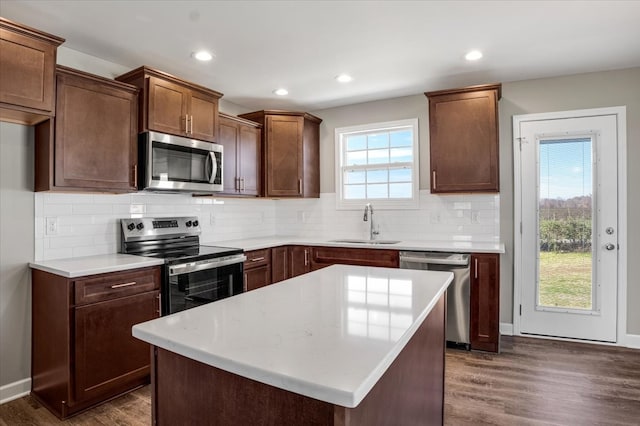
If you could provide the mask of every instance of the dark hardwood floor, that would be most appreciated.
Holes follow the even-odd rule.
[[[616,347],[528,338],[502,336],[501,355],[447,349],[445,389],[445,425],[640,425],[640,351]],[[28,396],[0,406],[0,425],[150,425],[150,390],[147,386],[62,422]]]

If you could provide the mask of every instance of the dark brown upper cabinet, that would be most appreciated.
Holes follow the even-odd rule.
[[[36,146],[35,159],[35,191],[61,190],[108,192],[133,192],[137,190],[137,89],[133,86],[58,65],[56,77],[56,118],[37,124],[35,135]]]
[[[259,196],[261,192],[261,126],[255,122],[220,113],[218,143],[224,147],[223,152],[224,163],[223,176],[224,194],[236,195]]]
[[[0,120],[20,124],[33,125],[48,119],[55,114],[55,72],[57,47],[66,40],[25,26],[0,17]]]
[[[498,101],[501,96],[501,83],[425,93],[429,101],[430,158],[431,193],[499,192]]]
[[[322,119],[307,113],[286,111],[264,110],[238,115],[263,125],[262,137],[263,145],[262,163],[263,195],[267,197],[291,197],[318,198],[320,191],[319,138],[319,127]]]
[[[150,130],[211,142],[216,142],[218,131],[218,103],[223,94],[181,79],[164,72],[149,67],[143,66],[116,78],[116,80],[132,84],[141,89],[140,98],[139,132]]]

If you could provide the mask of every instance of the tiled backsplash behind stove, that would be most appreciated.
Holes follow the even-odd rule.
[[[335,210],[335,193],[322,193],[320,199],[296,199],[284,200],[194,197],[187,194],[140,193],[119,195],[35,193],[35,260],[47,260],[118,252],[120,241],[119,219],[140,216],[198,216],[202,229],[201,242],[208,243],[247,238],[267,237],[276,235],[331,239],[340,238],[366,238],[368,230],[367,223],[363,222],[363,210],[351,211]],[[374,209],[374,221],[380,226],[380,239],[421,240],[452,240],[499,241],[499,194],[435,196],[426,191],[420,191],[420,210],[384,210]]]

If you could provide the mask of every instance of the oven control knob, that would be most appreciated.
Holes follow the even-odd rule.
[[[196,219],[194,222],[193,220],[193,227],[198,227],[199,223]]]
[[[142,230],[144,227],[143,223],[141,222],[137,224],[136,227],[138,230]]]
[[[191,227],[192,226],[192,222],[190,220],[185,223],[185,224],[187,227]]]
[[[133,231],[136,227],[134,223],[129,223],[127,226],[127,227],[129,231]]]

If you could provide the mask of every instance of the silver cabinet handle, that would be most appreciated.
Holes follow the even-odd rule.
[[[299,179],[298,182],[298,193],[301,194],[302,194],[302,179]]]
[[[475,264],[474,271],[475,269],[474,276],[476,280],[478,277],[478,260],[476,257],[474,264],[475,262]]]
[[[304,251],[304,265],[307,266],[308,264],[308,251],[306,248]]]
[[[185,134],[189,134],[188,118],[188,114],[184,116],[184,128]]]
[[[190,126],[189,133],[192,134],[193,134],[193,117],[192,115],[188,116],[191,118],[189,118]]]
[[[160,292],[157,296],[158,304],[158,308],[156,312],[158,313],[158,316],[161,316],[161,294]]]
[[[137,282],[133,281],[135,282],[121,283],[123,284],[112,285],[111,288],[114,289],[119,288],[132,286],[137,284]]]
[[[265,257],[257,257],[259,258],[255,258],[251,259],[251,262],[255,262],[265,260]]]
[[[133,166],[134,182],[134,188],[137,188],[138,186],[138,168],[137,164]]]
[[[436,172],[434,169],[432,172],[432,187],[435,191],[436,187]]]

